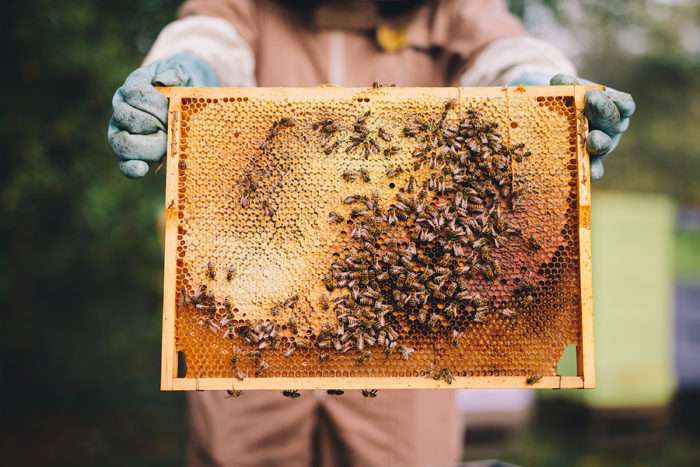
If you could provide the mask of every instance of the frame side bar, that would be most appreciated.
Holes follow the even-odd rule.
[[[577,350],[577,374],[583,377],[583,388],[595,388],[594,334],[592,283],[591,244],[591,230],[590,159],[586,147],[587,121],[583,112],[585,92],[591,87],[575,86],[575,103],[577,118],[578,201],[580,289],[581,299],[581,348]]]
[[[164,249],[165,253],[164,264],[163,322],[162,337],[161,366],[161,390],[173,390],[173,380],[177,372],[177,362],[175,346],[175,307],[176,293],[175,289],[178,203],[178,167],[180,132],[180,117],[181,99],[178,92],[181,88],[169,88],[168,96],[170,100],[168,115],[168,131],[165,205],[165,213],[166,219]]]

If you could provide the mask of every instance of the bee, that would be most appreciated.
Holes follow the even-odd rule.
[[[453,376],[452,376],[450,371],[446,368],[445,367],[442,371],[442,379],[448,384],[452,384],[454,380]]]
[[[242,391],[240,390],[231,389],[226,391],[228,395],[225,398],[225,399],[234,398],[240,397],[242,395]]]
[[[294,351],[295,350],[295,346],[290,346],[284,353],[285,358],[289,358]]]
[[[190,300],[187,291],[185,287],[182,287],[181,290],[181,304],[184,306],[188,306],[190,302]]]
[[[253,178],[252,174],[249,173],[245,175],[244,180],[244,184],[247,189],[252,193],[256,191],[259,186],[258,182]]]
[[[288,328],[292,334],[297,334],[298,332],[298,325],[296,321],[293,317],[290,317],[288,323]]]
[[[399,255],[396,253],[392,251],[387,251],[384,256],[383,261],[384,262],[390,265],[396,265],[399,259]]]
[[[540,241],[532,235],[527,239],[528,246],[532,249],[534,250],[538,250],[542,248],[542,245]]]
[[[393,156],[399,152],[401,148],[397,146],[391,146],[384,149],[384,155],[387,157]]]
[[[210,319],[206,319],[208,320],[205,320],[205,323],[213,333],[217,333],[220,331],[220,327],[211,320]]]
[[[397,348],[398,351],[402,352],[402,355],[405,360],[408,360],[414,352],[413,348],[402,346],[404,345],[399,345]]]
[[[301,395],[298,390],[283,390],[282,393],[283,396],[286,397],[290,398],[295,399],[301,396]]]
[[[270,144],[272,140],[272,132],[267,138],[260,143],[259,148],[260,150],[265,151],[269,149]]]
[[[263,200],[262,205],[263,210],[265,215],[271,217],[273,217],[276,212],[276,211],[270,204],[267,200]]]
[[[336,140],[330,146],[326,147],[325,146],[324,153],[327,155],[329,155],[336,151],[340,144],[340,141]],[[323,147],[326,144],[322,144]]]
[[[542,375],[534,375],[532,376],[531,376],[526,379],[526,384],[530,385],[534,384],[538,382],[542,379]]]
[[[500,310],[500,313],[503,317],[508,318],[512,318],[517,317],[517,312],[514,311],[508,308],[503,308],[505,309]]]
[[[267,361],[262,361],[257,369],[256,368],[255,374],[256,376],[260,376],[265,370],[269,368],[269,363],[265,362]]]
[[[404,187],[403,190],[407,193],[412,193],[416,187],[417,183],[414,177],[414,176],[411,175],[408,181]]]
[[[210,261],[209,261],[206,266],[207,272],[207,276],[212,279],[216,278],[215,277],[215,271],[213,263]]]
[[[330,395],[339,396],[344,394],[344,391],[342,390],[334,389],[330,389],[325,392]]]
[[[235,277],[236,273],[236,267],[233,265],[229,265],[226,277],[227,281],[230,281]]]
[[[284,302],[284,307],[287,308],[292,308],[295,306],[299,299],[299,295],[295,295],[291,297]]]
[[[455,348],[457,347],[459,343],[459,338],[464,334],[457,331],[458,330],[453,330],[451,342],[451,347]]]
[[[343,172],[342,176],[343,180],[347,181],[356,180],[360,177],[360,173],[356,171],[348,170],[344,172]]]
[[[293,127],[297,125],[297,123],[294,117],[292,116],[290,117],[284,117],[280,119],[277,123],[278,126],[287,127]]]
[[[378,390],[376,389],[369,390],[365,389],[362,389],[361,394],[362,392],[363,397],[370,398],[376,398],[377,396]]]
[[[239,200],[240,206],[244,207],[248,206],[250,202],[250,192],[248,189],[244,189],[242,194]]]
[[[321,362],[326,361],[330,358],[330,355],[328,354],[320,354],[319,357],[319,359]]]
[[[263,354],[259,351],[250,351],[245,355],[249,358],[260,358],[262,355]]]
[[[360,195],[351,195],[347,197],[342,201],[345,204],[351,204],[360,201],[365,201],[367,197]]]
[[[320,304],[322,309],[325,311],[329,309],[329,294],[327,293],[322,294],[322,295],[320,299]]]
[[[335,212],[331,211],[329,214],[329,221],[332,223],[340,223],[344,221],[344,217],[340,215]]]
[[[377,133],[379,137],[387,142],[391,142],[392,137],[391,133],[387,132],[383,127],[379,127]]]
[[[362,363],[366,360],[372,357],[372,352],[373,351],[369,350],[364,353],[364,354],[359,357],[358,357],[357,361],[358,363]]]
[[[367,119],[371,114],[371,112],[369,109],[368,111],[361,115],[357,120],[357,124],[361,124],[360,125],[364,124]]]
[[[444,308],[443,313],[445,317],[449,319],[453,318],[456,314],[457,310],[457,304],[455,303],[450,303],[449,305]]]
[[[370,177],[367,170],[365,168],[361,168],[359,169],[360,177],[363,182],[370,182]]]
[[[241,381],[243,381],[245,378],[245,373],[241,372],[237,372],[236,375],[237,379]],[[235,372],[235,369],[234,370]]]
[[[536,284],[528,277],[527,277],[521,280],[522,285],[525,290],[533,290],[536,288]]]
[[[386,175],[388,178],[392,178],[401,174],[404,170],[400,167],[398,167],[388,166],[386,170]]]

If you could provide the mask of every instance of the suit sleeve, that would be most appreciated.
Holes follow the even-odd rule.
[[[148,64],[184,52],[189,53],[207,62],[214,70],[221,86],[256,86],[254,45],[257,40],[257,32],[254,3],[248,1],[234,0],[229,1],[191,0],[185,3],[180,10],[180,19],[168,25],[162,30],[143,63]]]

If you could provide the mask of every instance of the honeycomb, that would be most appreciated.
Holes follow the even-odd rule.
[[[187,370],[179,379],[213,379],[246,388],[269,387],[268,378],[278,390],[311,378],[317,388],[337,388],[339,382],[373,378],[401,388],[402,381],[417,377],[447,385],[461,378],[527,377],[528,383],[556,374],[556,365],[568,343],[580,347],[582,306],[579,240],[579,158],[587,157],[576,136],[586,130],[571,87],[561,87],[561,94],[538,95],[535,88],[510,90],[454,88],[320,88],[310,89],[273,89],[255,88],[179,89],[171,94],[171,128],[167,187],[175,195],[169,207],[175,214],[167,220],[166,258],[173,258],[171,272],[166,262],[166,312],[174,310],[172,341],[164,341],[164,349],[184,353]]]

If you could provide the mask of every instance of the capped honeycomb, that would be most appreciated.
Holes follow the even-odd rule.
[[[586,128],[574,87],[528,88],[372,88],[350,89],[324,87],[312,89],[223,88],[213,89],[165,89],[171,99],[168,159],[164,336],[164,388],[197,389],[232,388],[473,387],[490,380],[492,386],[536,383],[553,376],[564,348],[573,343],[581,350],[583,306],[581,256],[581,197],[587,197],[586,156],[582,143]]]

